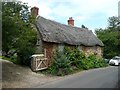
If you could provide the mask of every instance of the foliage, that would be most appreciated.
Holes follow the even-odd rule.
[[[85,25],[81,25],[81,29],[82,28],[88,29]]]
[[[71,63],[69,59],[62,53],[64,52],[58,51],[60,52],[56,52],[56,54],[53,60],[54,60],[53,64],[51,66],[48,70],[48,72],[54,75],[59,75],[57,76],[61,75],[59,76],[63,75],[61,76],[66,75],[72,71],[71,67]]]
[[[85,54],[77,49],[77,45],[75,48],[67,47],[66,45],[63,51],[64,52],[58,52],[57,50],[56,55],[53,60],[53,64],[48,68],[47,72],[52,74],[55,75],[66,75],[73,72],[81,70],[85,70],[89,69],[94,68],[104,67],[108,65],[104,62],[106,61],[101,58],[96,57],[95,55],[91,55],[87,57],[86,58]]]
[[[4,56],[0,56],[1,59],[7,60],[13,62],[14,64],[18,64],[17,57],[18,56],[14,55],[12,56],[9,58],[8,58]]]
[[[97,37],[101,39],[104,44],[104,52],[103,56],[106,58],[111,58],[115,56],[120,55],[120,47],[119,49],[120,45],[120,19],[119,21],[118,17],[113,17],[115,16],[111,17],[110,17],[108,21],[109,22],[109,26],[105,29],[97,29],[96,31]]]
[[[64,55],[65,53],[66,57],[68,57],[68,58],[71,62],[72,68],[73,66],[75,70],[76,69],[80,67],[80,65],[79,65],[81,60],[85,58],[85,54],[79,51],[77,47],[76,45],[76,47],[71,49],[71,47],[67,47],[67,45],[64,49]]]
[[[86,70],[86,69],[95,68],[104,67],[108,65],[104,62],[106,61],[101,58],[98,58],[94,55],[90,55],[90,56],[85,58],[80,61],[81,65],[82,68]]]
[[[20,64],[27,64],[28,62],[29,56],[35,52],[35,47],[37,36],[36,32],[33,26],[35,22],[35,18],[31,16],[31,15],[28,9],[29,9],[29,8],[26,3],[24,3],[17,1],[13,1],[15,2],[2,2],[2,19],[3,17],[2,24],[2,42],[3,40],[2,45],[2,51],[6,52],[5,53],[4,57],[5,55],[6,57],[8,56],[8,52],[9,52],[14,49],[16,52],[18,56],[18,61],[19,59]],[[12,57],[12,56],[13,55],[9,56]]]

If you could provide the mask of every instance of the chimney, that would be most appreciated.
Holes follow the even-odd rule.
[[[31,10],[31,14],[35,17],[39,16],[38,15],[39,9],[38,7],[32,7]]]
[[[74,26],[74,21],[72,17],[70,17],[68,21],[68,25],[73,26]]]

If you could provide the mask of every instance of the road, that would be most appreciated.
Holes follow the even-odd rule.
[[[110,67],[95,69],[88,70],[80,72],[79,73],[67,76],[66,76],[63,78],[62,79],[51,82],[45,83],[47,84],[39,85],[39,84],[34,87],[37,88],[114,88],[118,87],[118,66],[110,66]]]
[[[2,89],[2,62],[0,62],[0,90]],[[0,60],[2,60],[1,58]],[[1,53],[0,52],[0,54],[1,54]]]

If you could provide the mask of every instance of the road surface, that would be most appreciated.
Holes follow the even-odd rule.
[[[33,87],[36,88],[117,88],[118,86],[118,66],[110,66],[110,67],[95,69],[94,69],[83,71],[73,75],[66,76],[63,78],[62,79],[51,82],[45,83],[47,84],[39,85],[39,84]]]
[[[2,63],[0,61],[0,90],[2,89]],[[1,58],[0,60],[2,60]],[[0,52],[0,54],[1,54],[1,53]]]

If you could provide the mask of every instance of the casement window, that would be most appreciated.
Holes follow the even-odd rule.
[[[81,51],[82,51],[82,47],[80,46],[78,46],[78,50]]]
[[[41,40],[39,39],[37,39],[37,41],[36,45],[40,45],[41,44]]]
[[[64,44],[59,44],[58,46],[58,50],[61,51],[65,50],[64,49]]]

